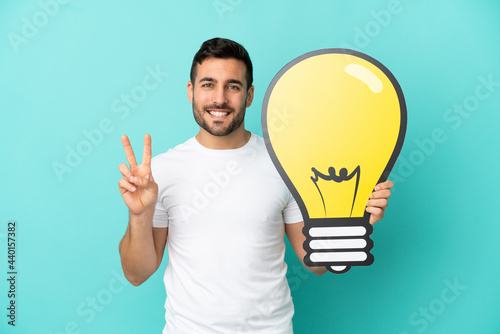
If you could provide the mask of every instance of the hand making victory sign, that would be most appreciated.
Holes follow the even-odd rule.
[[[129,209],[130,214],[139,215],[147,211],[151,214],[154,209],[158,193],[158,187],[153,178],[151,171],[151,157],[152,153],[151,146],[151,138],[149,134],[145,134],[144,141],[143,157],[141,165],[137,165],[134,153],[127,136],[123,135],[121,139],[130,168],[124,163],[119,164],[119,169],[123,177],[119,181],[119,189],[125,203]]]

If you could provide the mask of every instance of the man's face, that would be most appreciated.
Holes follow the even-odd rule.
[[[246,66],[241,60],[231,59],[207,58],[202,63],[197,65],[196,77],[193,82],[188,82],[188,97],[193,106],[193,112],[196,121],[202,129],[215,136],[225,136],[236,131],[244,131],[243,125],[245,113],[245,109],[251,105],[253,98],[253,86],[247,90],[247,83],[245,78],[246,70]]]

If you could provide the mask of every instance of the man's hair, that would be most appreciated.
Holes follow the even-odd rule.
[[[190,79],[193,84],[197,73],[197,66],[203,62],[206,58],[235,59],[243,61],[246,66],[246,72],[247,90],[252,86],[253,78],[253,67],[248,53],[244,47],[238,43],[228,39],[220,38],[214,38],[204,42],[198,51],[194,56],[190,73]]]

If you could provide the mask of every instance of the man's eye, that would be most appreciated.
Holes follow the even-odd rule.
[[[232,90],[238,90],[239,88],[239,86],[234,85],[230,85],[228,88]]]
[[[209,88],[213,87],[213,84],[209,83],[206,83],[201,86],[203,87]]]

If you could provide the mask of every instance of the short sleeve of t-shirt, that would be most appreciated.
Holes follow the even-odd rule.
[[[299,208],[293,196],[290,193],[290,198],[288,203],[284,210],[283,211],[283,220],[285,224],[291,224],[301,222],[303,221],[303,218]]]
[[[153,176],[158,185],[158,198],[155,207],[153,218],[152,226],[156,228],[167,228],[169,225],[169,216],[166,208],[162,199],[163,194],[164,190],[164,180],[165,176],[162,170],[170,163],[165,159],[166,155],[165,153],[157,156],[152,159],[151,164],[151,168]]]
[[[153,227],[158,228],[167,228],[168,226],[168,215],[163,205],[160,201],[157,201],[153,218]]]

